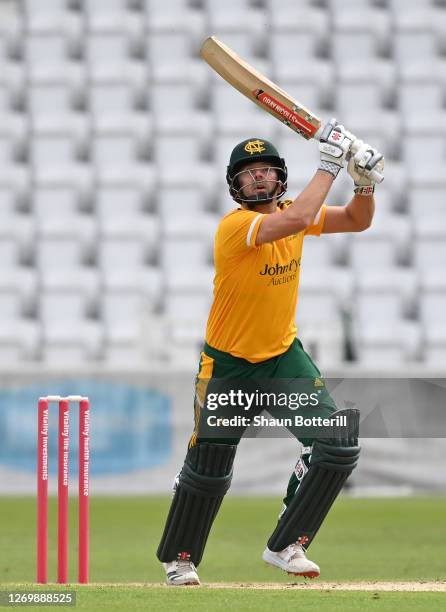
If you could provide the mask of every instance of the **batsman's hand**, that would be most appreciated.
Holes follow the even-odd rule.
[[[380,183],[384,178],[383,174],[384,168],[384,156],[375,148],[360,140],[355,140],[352,146],[351,153],[351,157],[348,164],[348,172],[353,179],[355,186],[355,193],[363,195],[372,195],[374,191],[374,187],[376,183]]]
[[[319,169],[330,173],[335,178],[344,165],[355,137],[333,118],[324,127],[320,139],[319,147],[320,155],[320,164]]]

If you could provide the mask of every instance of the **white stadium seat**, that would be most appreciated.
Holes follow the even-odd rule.
[[[206,16],[203,10],[198,10],[192,7],[188,0],[169,0],[168,4],[165,0],[145,0],[144,5],[146,12],[146,20],[149,31],[155,33],[160,31],[166,32],[178,29],[179,27],[186,30],[190,36],[193,36],[197,45],[202,41],[207,34],[206,21]]]
[[[421,83],[400,84],[398,89],[399,97],[399,108],[404,115],[414,114],[418,119],[419,114],[429,113],[441,110],[443,105],[443,93],[441,84],[437,82],[419,82]]]
[[[161,252],[161,261],[166,274],[171,270],[177,270],[189,268],[192,271],[195,267],[199,268],[203,265],[209,263],[209,252],[208,247],[202,239],[193,238],[187,239],[167,239],[163,242]]]
[[[408,32],[406,31],[394,32],[393,39],[394,59],[399,63],[403,64],[422,61],[426,63],[436,58],[438,50],[436,42],[431,33],[432,32],[420,30]]]
[[[144,30],[144,20],[143,15],[139,12],[129,10],[127,0],[86,0],[85,5],[86,18],[89,30],[93,32],[103,33],[121,31],[126,33],[135,41],[141,38]]]
[[[421,135],[409,135],[406,137],[403,149],[403,158],[409,167],[430,166],[434,168],[441,168],[446,162],[446,144],[443,135]],[[420,154],[422,157],[420,163]]]
[[[107,114],[129,113],[134,109],[135,103],[134,89],[125,81],[117,82],[110,81],[101,83],[96,82],[91,84],[90,91],[90,108],[94,115],[99,116]]]
[[[223,3],[219,0],[208,0],[205,4],[207,12],[207,19],[211,32],[224,28],[233,31],[241,29],[246,31],[248,27],[252,36],[261,33],[264,22],[264,15],[262,11],[253,7],[248,0],[227,0]]]
[[[377,42],[373,31],[354,31],[345,30],[340,32],[335,32],[332,39],[333,51],[333,59],[340,64],[359,61],[373,60],[377,54]]]
[[[360,83],[347,81],[337,83],[335,95],[336,109],[340,116],[346,113],[352,113],[357,112],[361,108],[363,113],[371,111],[377,111],[383,106],[382,91],[379,82],[367,80],[368,81]]]
[[[156,201],[157,211],[161,218],[172,216],[180,212],[184,213],[186,212],[192,215],[198,215],[206,209],[207,203],[202,189],[198,186],[188,186],[176,188],[172,186],[163,186],[157,194]]]
[[[359,272],[364,268],[369,268],[381,269],[390,267],[391,269],[396,263],[396,247],[394,238],[387,236],[372,238],[368,238],[366,234],[357,236],[353,234],[350,236],[349,257],[350,265]]]

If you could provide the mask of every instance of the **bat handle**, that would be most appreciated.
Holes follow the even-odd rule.
[[[384,176],[382,174],[375,170],[374,170],[369,173],[370,178],[379,184],[380,183],[384,180]]]

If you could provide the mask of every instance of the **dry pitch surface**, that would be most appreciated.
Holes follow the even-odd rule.
[[[92,587],[106,588],[110,587],[119,588],[139,588],[143,589],[162,588],[178,591],[185,589],[195,590],[224,589],[282,590],[291,590],[342,591],[372,591],[395,592],[446,592],[446,581],[436,582],[364,582],[330,582],[304,581],[306,582],[286,583],[233,583],[229,582],[221,583],[204,583],[200,586],[178,587],[168,587],[163,583],[91,583],[87,585],[73,585],[80,589]],[[29,583],[15,584],[3,584],[1,588],[29,588],[35,586]],[[46,587],[61,587],[61,585],[49,583]],[[72,585],[66,585],[67,589]]]

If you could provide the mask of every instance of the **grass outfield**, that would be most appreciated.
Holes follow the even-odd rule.
[[[305,604],[305,610],[364,610],[372,607],[381,610],[391,610],[399,606],[401,610],[446,610],[446,592],[384,592],[378,589],[369,591],[340,591],[326,586],[320,590],[286,587],[294,582],[303,583],[267,565],[260,559],[264,544],[276,521],[280,500],[268,498],[241,498],[228,496],[215,523],[199,573],[203,583],[245,583],[244,589],[224,588],[172,589],[156,586],[164,580],[163,570],[154,556],[170,500],[166,498],[127,498],[91,497],[91,583],[118,583],[123,586],[103,586],[79,587],[77,607],[84,609],[136,609],[179,610],[190,604],[196,609],[219,610],[227,609],[250,610],[294,609],[297,604]],[[341,498],[336,504],[311,548],[311,556],[321,567],[320,583],[446,581],[446,498],[432,498],[362,499]],[[4,585],[31,583],[35,580],[35,499],[3,497],[0,504],[0,581]],[[50,501],[49,577],[54,580],[56,568],[56,502]],[[76,503],[73,499],[70,515],[72,526],[70,579],[75,580]],[[275,589],[249,588],[247,583],[275,583]],[[121,583],[141,583],[126,586]]]

